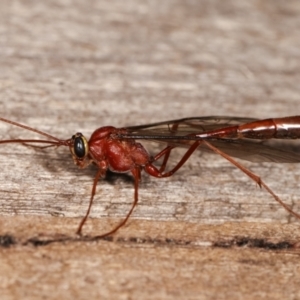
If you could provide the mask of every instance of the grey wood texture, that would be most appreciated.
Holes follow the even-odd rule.
[[[80,131],[88,137],[98,127],[109,125],[119,127],[193,116],[224,115],[265,118],[299,114],[300,94],[300,3],[296,1],[171,1],[30,1],[0,2],[0,115],[65,139]],[[80,170],[73,164],[68,148],[37,150],[13,144],[0,146],[0,233],[1,237],[0,258],[0,279],[1,299],[265,299],[299,299],[299,222],[293,218],[264,191],[232,165],[220,157],[197,152],[174,176],[164,179],[155,179],[143,174],[139,203],[127,225],[114,236],[112,241],[55,243],[42,246],[34,241],[60,234],[74,237],[77,226],[87,207],[95,168]],[[127,213],[133,198],[133,183],[128,176],[114,176],[109,180],[100,181],[90,218],[83,230],[85,234],[95,235],[107,231]],[[298,189],[300,170],[298,164],[242,163],[263,179],[277,195],[299,212],[300,204]],[[39,137],[35,134],[0,122],[0,139]],[[174,152],[171,163],[175,165],[184,151]],[[155,154],[162,146],[149,144],[146,149]],[[10,244],[9,236],[15,239],[10,248]]]

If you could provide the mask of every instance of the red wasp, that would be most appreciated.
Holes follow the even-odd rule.
[[[288,140],[300,138],[300,116],[259,120],[251,118],[225,117],[213,116],[209,117],[195,117],[121,128],[107,126],[96,129],[88,140],[80,133],[76,133],[72,138],[63,140],[41,131],[19,123],[0,117],[0,121],[37,133],[47,138],[38,140],[32,139],[19,139],[1,140],[0,144],[10,143],[33,144],[45,144],[40,147],[65,146],[69,147],[74,162],[80,168],[84,168],[91,164],[95,164],[98,168],[93,184],[89,205],[86,213],[77,230],[77,234],[81,234],[83,226],[87,219],[91,209],[98,181],[109,170],[118,173],[130,172],[134,179],[134,199],[131,208],[124,219],[114,228],[108,232],[97,236],[102,237],[113,234],[126,223],[138,201],[138,190],[142,170],[150,175],[159,178],[172,176],[176,171],[180,169],[196,149],[206,150],[222,156],[238,168],[259,185],[265,189],[290,213],[300,219],[300,215],[287,206],[259,177],[234,159],[234,157],[250,161],[263,161],[293,163],[300,162],[300,155],[277,146],[267,145],[268,141],[276,139]],[[165,148],[154,156],[150,156],[146,149],[136,140],[148,140],[162,142],[166,144]],[[170,171],[165,171],[171,151],[177,147],[184,147],[188,149],[177,164]],[[156,167],[154,163],[163,157],[160,167]]]

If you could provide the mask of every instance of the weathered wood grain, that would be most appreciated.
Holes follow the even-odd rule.
[[[263,118],[299,114],[299,87],[300,7],[298,1],[135,1],[50,1],[45,2],[25,1],[0,2],[0,115],[45,131],[61,138],[68,138],[79,130],[88,136],[98,127],[106,125],[123,126],[191,116],[228,115]],[[143,176],[140,191],[140,202],[127,226],[115,235],[113,241],[83,242],[75,241],[40,245],[36,239],[48,240],[59,234],[75,238],[74,232],[86,210],[95,169],[79,170],[73,164],[68,149],[38,151],[23,146],[1,145],[0,150],[1,169],[0,178],[0,210],[1,260],[0,283],[3,299],[75,298],[164,299],[184,298],[191,299],[261,299],[294,299],[299,297],[299,267],[298,258],[299,222],[290,217],[272,198],[226,161],[214,155],[197,154],[173,177],[162,180]],[[134,194],[130,176],[112,177],[99,183],[95,204],[84,232],[91,235],[100,234],[117,222],[129,209]],[[284,201],[300,212],[298,187],[299,165],[245,163],[269,185]],[[37,137],[32,133],[0,123],[0,138],[21,137]],[[180,151],[171,159],[174,164],[180,157]],[[149,145],[149,151],[155,153],[157,146]]]

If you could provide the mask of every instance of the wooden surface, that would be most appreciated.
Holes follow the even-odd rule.
[[[298,1],[136,1],[52,1],[2,1],[0,5],[0,115],[45,131],[57,137],[68,138],[79,130],[88,137],[98,126],[112,125],[119,127],[192,116],[229,115],[262,118],[299,114],[300,84],[300,56],[300,6]],[[237,169],[218,156],[197,154],[173,177],[162,180],[143,175],[140,191],[140,202],[128,224],[109,240],[81,241],[74,233],[87,207],[95,169],[78,170],[73,164],[68,149],[49,149],[41,151],[14,145],[1,145],[0,150],[1,167],[0,180],[0,279],[1,299],[294,299],[300,298],[299,221],[293,219],[264,191],[259,189]],[[132,181],[126,176],[111,176],[98,184],[98,192],[91,216],[83,232],[91,236],[105,232],[128,211],[133,197]],[[257,174],[287,203],[300,212],[299,183],[300,166],[291,164],[244,163]],[[38,137],[32,133],[0,123],[0,138]],[[174,164],[183,152],[177,152],[171,160]],[[154,154],[158,146],[149,145],[149,151]]]

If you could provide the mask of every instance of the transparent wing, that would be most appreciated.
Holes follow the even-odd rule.
[[[243,139],[237,140],[220,140],[210,141],[213,145],[230,156],[253,162],[266,162],[289,163],[300,163],[300,154],[294,151],[296,147],[293,141],[287,140],[282,140],[259,141]]]
[[[250,118],[229,117],[223,116],[212,116],[208,117],[196,117],[173,120],[143,125],[126,127],[129,132],[127,136],[131,136],[133,138],[138,139],[140,135],[149,136],[164,136],[177,135],[182,136],[193,133],[201,133],[210,131],[231,126],[238,125],[250,122],[257,120],[258,119]]]
[[[213,130],[221,129],[232,126],[243,124],[257,120],[258,119],[249,118],[210,116],[212,117],[200,117],[180,119],[138,126],[126,127],[127,133],[119,136],[119,138],[126,139],[145,139],[164,143],[178,147],[190,147],[195,141],[200,139],[195,135],[198,133],[208,133]],[[299,147],[289,140],[272,140],[235,139],[209,138],[208,136],[207,141],[220,150],[233,157],[255,162],[270,162],[293,163],[300,162]],[[198,149],[209,152],[213,152],[202,144]]]

